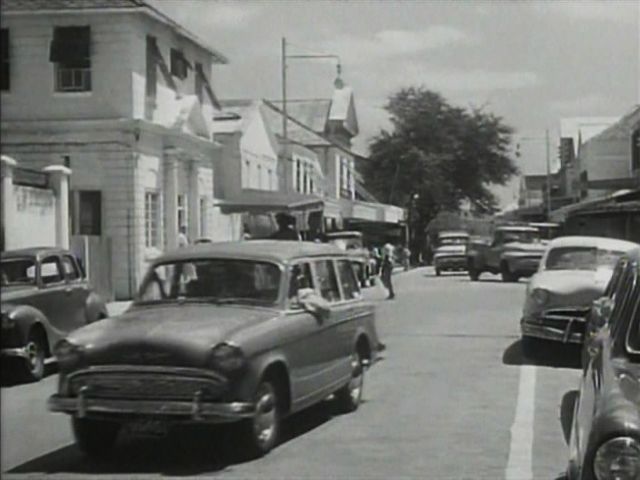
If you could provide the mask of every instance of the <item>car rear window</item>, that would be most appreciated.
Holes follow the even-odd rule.
[[[35,271],[35,263],[33,259],[19,258],[14,259],[4,259],[0,264],[1,285],[3,286],[35,284],[36,280]]]

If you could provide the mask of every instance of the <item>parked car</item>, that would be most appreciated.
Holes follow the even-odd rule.
[[[636,480],[640,477],[640,248],[630,254],[623,273],[625,280],[617,284],[615,305],[611,313],[610,322],[600,329],[593,340],[575,404],[569,443],[569,457],[567,473],[568,480],[601,480],[605,479]]]
[[[13,360],[24,380],[37,381],[43,377],[46,363],[56,359],[51,355],[55,343],[77,328],[106,317],[107,311],[104,301],[91,288],[77,260],[69,251],[55,248],[30,248],[3,252],[0,260],[2,333],[0,354],[4,364]]]
[[[442,271],[464,271],[467,267],[466,249],[469,242],[470,236],[467,232],[461,231],[443,231],[438,234],[437,246],[434,253],[433,260],[436,275],[439,277]]]
[[[59,392],[48,399],[50,410],[70,414],[76,442],[85,453],[92,455],[106,453],[115,443],[119,430],[126,424],[144,425],[154,421],[160,430],[168,423],[235,423],[251,455],[264,455],[277,444],[282,418],[333,395],[339,407],[346,411],[357,410],[363,393],[365,367],[373,365],[383,347],[377,336],[373,304],[363,301],[348,253],[333,246],[308,242],[258,240],[245,242],[192,245],[159,257],[150,265],[135,301],[126,313],[80,329],[58,344],[55,351],[60,361]]]
[[[348,253],[353,262],[357,277],[362,287],[373,286],[376,268],[376,261],[371,255],[368,249],[364,247],[362,233],[357,231],[340,231],[338,232],[332,232],[325,235],[327,242],[334,245]]]
[[[521,277],[529,277],[537,271],[540,260],[546,247],[541,241],[538,229],[527,226],[500,226],[495,229],[492,240],[488,242],[470,242],[467,252],[467,269],[471,280],[476,281],[483,272],[487,271],[495,274],[500,273],[504,282],[515,282]]]
[[[538,348],[537,340],[541,339],[569,343],[581,344],[584,339],[586,320],[593,301],[603,294],[618,260],[627,252],[638,247],[636,243],[600,237],[570,236],[552,240],[540,263],[539,271],[532,277],[527,287],[521,322],[522,346],[525,354],[534,354]]]

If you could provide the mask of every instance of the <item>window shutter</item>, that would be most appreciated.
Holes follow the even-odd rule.
[[[75,26],[71,27],[55,27],[53,39],[50,46],[50,53],[49,58],[51,62],[67,64],[86,64],[90,59],[90,27],[86,26]]]
[[[9,43],[9,29],[4,28],[0,30],[0,90],[5,91],[10,90],[10,66]]]
[[[204,76],[203,68],[201,63],[195,62],[195,93],[202,104],[203,96],[203,84],[206,79]]]
[[[155,101],[157,90],[157,76],[158,54],[158,50],[156,38],[152,36],[147,36],[146,41],[146,95],[147,99]]]

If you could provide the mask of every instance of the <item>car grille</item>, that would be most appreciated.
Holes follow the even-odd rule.
[[[94,398],[142,399],[175,400],[191,400],[199,392],[203,400],[218,400],[227,386],[223,378],[218,379],[191,375],[181,375],[164,372],[132,371],[126,371],[100,371],[96,372],[86,371],[72,376],[69,380],[69,388],[72,396],[76,396],[82,387],[87,387],[87,395]]]
[[[543,325],[559,329],[565,331],[568,327],[571,330],[567,333],[584,333],[586,324],[585,322],[589,309],[575,309],[565,308],[563,309],[554,309],[546,310],[539,319]]]

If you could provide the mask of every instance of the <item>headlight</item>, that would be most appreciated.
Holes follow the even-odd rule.
[[[222,343],[213,348],[209,361],[209,366],[214,369],[226,373],[232,373],[241,370],[246,364],[246,359],[241,349],[234,345],[227,343]]]
[[[67,370],[81,363],[84,353],[84,348],[65,339],[63,339],[56,344],[54,348],[54,354],[58,362],[59,367],[63,370]]]
[[[640,445],[637,440],[630,437],[616,437],[606,442],[599,447],[596,453],[594,460],[593,467],[595,475],[598,480],[634,480],[640,477]]]
[[[533,301],[537,304],[541,306],[547,303],[549,299],[550,295],[549,291],[544,289],[539,288],[535,288],[531,293],[531,297]]]
[[[16,324],[15,320],[11,318],[9,313],[7,312],[2,312],[1,317],[1,329],[4,330],[9,330],[14,328]]]

